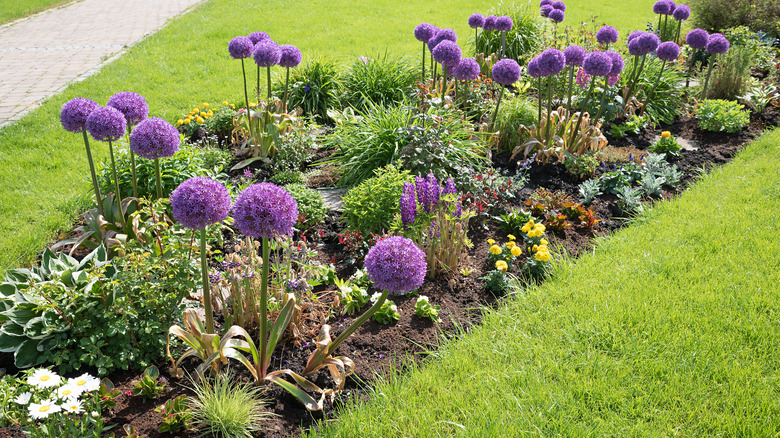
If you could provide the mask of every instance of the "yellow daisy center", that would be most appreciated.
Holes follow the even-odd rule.
[[[39,409],[40,412],[45,412],[49,410],[50,408],[50,406],[46,405],[42,406]]]
[[[62,391],[62,394],[66,396],[71,394],[73,392],[69,389],[67,389]]]
[[[46,382],[44,381],[48,381],[50,378],[50,376],[46,375],[40,377],[40,380]]]
[[[82,380],[84,379],[77,381],[76,384],[78,386],[82,386],[86,384],[86,380]]]

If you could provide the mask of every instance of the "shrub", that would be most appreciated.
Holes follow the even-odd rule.
[[[289,109],[300,108],[304,116],[312,117],[319,123],[330,123],[331,119],[328,115],[328,110],[334,108],[337,104],[337,93],[339,86],[339,80],[336,65],[330,62],[315,60],[310,62],[302,68],[297,68],[291,71],[289,96],[287,103]]]
[[[275,174],[268,180],[276,185],[297,184],[303,184],[305,180],[305,175],[303,172],[296,170],[291,170],[287,171],[282,171]]]
[[[227,151],[216,148],[203,148],[184,144],[172,157],[159,159],[161,182],[164,196],[166,196],[187,179],[197,176],[205,176],[214,177],[225,169],[233,156]],[[139,196],[156,199],[156,180],[154,162],[136,156],[136,168]],[[133,196],[132,185],[132,173],[130,156],[126,149],[116,153],[116,169],[122,198]],[[104,163],[99,172],[98,179],[102,193],[115,192],[111,166]]]
[[[750,75],[751,66],[755,52],[754,50],[745,46],[737,45],[733,45],[727,53],[718,57],[717,63],[717,67],[712,75],[707,92],[707,98],[716,99],[734,100],[745,91],[746,85]]]
[[[537,51],[542,45],[542,32],[544,25],[544,21],[539,15],[537,6],[529,3],[524,5],[512,4],[501,4],[496,8],[492,9],[489,13],[497,16],[504,15],[510,16],[514,23],[513,28],[506,33],[506,57],[519,60],[525,56]],[[476,52],[488,55],[493,53],[500,54],[502,41],[501,32],[490,31],[488,32],[480,32],[476,42]]]
[[[359,230],[365,237],[371,233],[380,233],[384,230],[389,230],[395,216],[400,210],[399,199],[403,191],[403,182],[413,182],[413,177],[406,171],[401,171],[392,164],[374,171],[375,176],[365,181],[348,191],[343,200],[343,217],[350,229]]]
[[[778,42],[778,38],[773,38],[765,32],[761,31],[755,32],[744,26],[739,26],[724,30],[723,34],[733,46],[740,46],[745,47],[753,51],[752,64],[757,70],[768,71],[775,65],[774,61],[776,52],[775,46]]]
[[[505,152],[510,151],[516,146],[522,143],[523,138],[520,133],[520,125],[531,126],[537,121],[537,112],[533,103],[525,96],[520,96],[507,101],[500,107],[495,121],[494,130],[500,131],[496,148],[497,152]]]
[[[276,171],[295,171],[302,170],[308,162],[312,160],[313,156],[311,151],[316,148],[315,142],[310,132],[310,127],[302,124],[293,124],[280,139],[273,160],[273,166]]]
[[[774,38],[780,38],[780,4],[775,0],[693,0],[690,5],[693,11],[692,16],[694,27],[700,27],[711,32],[721,31],[733,26],[746,26],[754,31],[764,31]]]
[[[419,74],[416,63],[407,58],[400,57],[392,58],[386,53],[376,59],[370,59],[362,56],[355,60],[342,77],[343,98],[341,103],[345,106],[351,106],[361,111],[369,110],[371,104],[379,106],[387,106],[403,102],[407,96],[411,95],[412,87],[417,79]]]
[[[575,155],[567,154],[563,163],[567,172],[579,180],[583,180],[592,176],[599,164],[599,162],[594,153],[587,153],[582,155]]]
[[[703,129],[710,131],[725,131],[731,133],[737,132],[744,128],[749,122],[749,113],[743,110],[744,106],[734,101],[722,100],[704,100],[695,111],[696,116],[699,120],[699,126]]]
[[[323,195],[316,190],[311,189],[301,184],[288,184],[283,187],[297,202],[299,218],[295,226],[297,230],[305,232],[324,220],[328,210],[325,205]]]
[[[231,375],[226,372],[215,376],[212,381],[202,380],[195,382],[193,389],[195,396],[191,402],[193,421],[199,425],[199,429],[206,435],[224,438],[253,437],[253,433],[262,429],[260,423],[272,414],[263,411],[264,402],[261,398],[262,386],[254,386],[249,383],[235,383],[231,381]]]

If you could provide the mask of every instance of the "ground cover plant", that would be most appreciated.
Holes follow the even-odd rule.
[[[621,40],[618,29],[592,21],[575,28],[566,23],[576,5],[542,1],[534,21],[541,47],[519,60],[506,56],[514,40],[505,36],[516,25],[510,15],[462,15],[471,33],[501,40],[500,50],[468,57],[467,43],[449,23],[409,25],[403,37],[423,51],[422,61],[382,68],[367,59],[328,62],[328,70],[311,71],[322,58],[297,49],[287,32],[248,31],[223,37],[217,63],[235,68],[221,95],[197,96],[169,119],[156,116],[153,99],[136,93],[115,92],[105,107],[82,96],[61,106],[60,124],[85,145],[82,154],[110,146],[100,185],[96,173],[82,173],[93,188],[79,201],[89,209],[30,270],[11,270],[0,287],[0,354],[15,361],[11,376],[32,365],[49,365],[68,376],[90,369],[117,382],[117,395],[100,420],[132,436],[175,433],[192,437],[205,426],[218,435],[288,436],[330,418],[351,401],[376,398],[370,386],[378,377],[393,378],[392,366],[422,367],[424,356],[437,358],[437,339],[460,335],[485,318],[489,328],[493,310],[568,279],[569,258],[591,253],[598,239],[635,222],[639,224],[713,166],[728,162],[745,144],[780,119],[774,98],[740,114],[742,125],[714,133],[700,122],[708,117],[707,85],[730,61],[730,42],[721,35],[682,31],[688,10],[665,3],[645,10],[658,24]],[[384,80],[358,103],[340,100],[368,74],[379,74]],[[259,403],[238,402],[248,410],[236,414],[236,401],[221,396],[237,384]],[[16,416],[2,424],[14,432],[39,425]],[[224,406],[239,420],[229,432],[217,421]],[[66,420],[46,414],[40,419],[56,427],[71,427]],[[703,50],[710,57],[699,71],[688,67]],[[328,82],[328,98],[315,88]],[[617,395],[610,408],[628,400]],[[114,394],[107,382],[100,391]],[[153,412],[145,402],[159,403]]]

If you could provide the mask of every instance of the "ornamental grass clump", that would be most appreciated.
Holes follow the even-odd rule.
[[[161,118],[153,117],[142,121],[130,135],[129,143],[131,152],[149,160],[153,160],[155,164],[155,169],[157,193],[157,198],[162,198],[163,194],[160,173],[159,158],[173,156],[178,150],[180,142],[179,132],[173,125]],[[135,164],[133,159],[133,176],[135,179]]]
[[[206,226],[220,222],[227,218],[231,204],[230,194],[224,185],[209,178],[203,177],[194,177],[185,181],[170,194],[170,201],[173,215],[175,220],[181,223],[184,227],[201,232],[200,239],[201,265],[203,298],[206,320],[206,331],[208,335],[214,333],[213,313],[210,292],[206,247]]]
[[[83,139],[89,164],[97,208],[100,215],[105,216],[99,187],[87,134],[86,125],[87,119],[93,110],[99,106],[97,103],[85,98],[78,97],[66,102],[63,106],[60,115],[60,121],[64,129],[69,132],[82,134]]]
[[[89,115],[86,120],[86,129],[95,140],[108,142],[112,166],[113,175],[115,186],[115,195],[119,213],[120,224],[124,227],[125,220],[121,205],[121,198],[112,143],[120,138],[125,134],[127,123],[124,114],[120,111],[112,107],[103,107],[97,106]]]
[[[108,101],[107,106],[115,108],[122,112],[126,119],[128,137],[132,132],[133,127],[148,117],[149,110],[148,105],[144,97],[134,92],[120,92],[113,95]],[[133,196],[139,198],[135,161],[135,155],[131,148],[130,156],[131,160]]]

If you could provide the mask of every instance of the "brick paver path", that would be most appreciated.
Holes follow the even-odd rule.
[[[84,78],[129,46],[162,27],[171,18],[176,16],[204,0],[82,0],[57,9],[53,9],[25,19],[0,27],[0,126],[17,119],[27,111],[37,106],[41,101],[63,89],[70,82]]]

